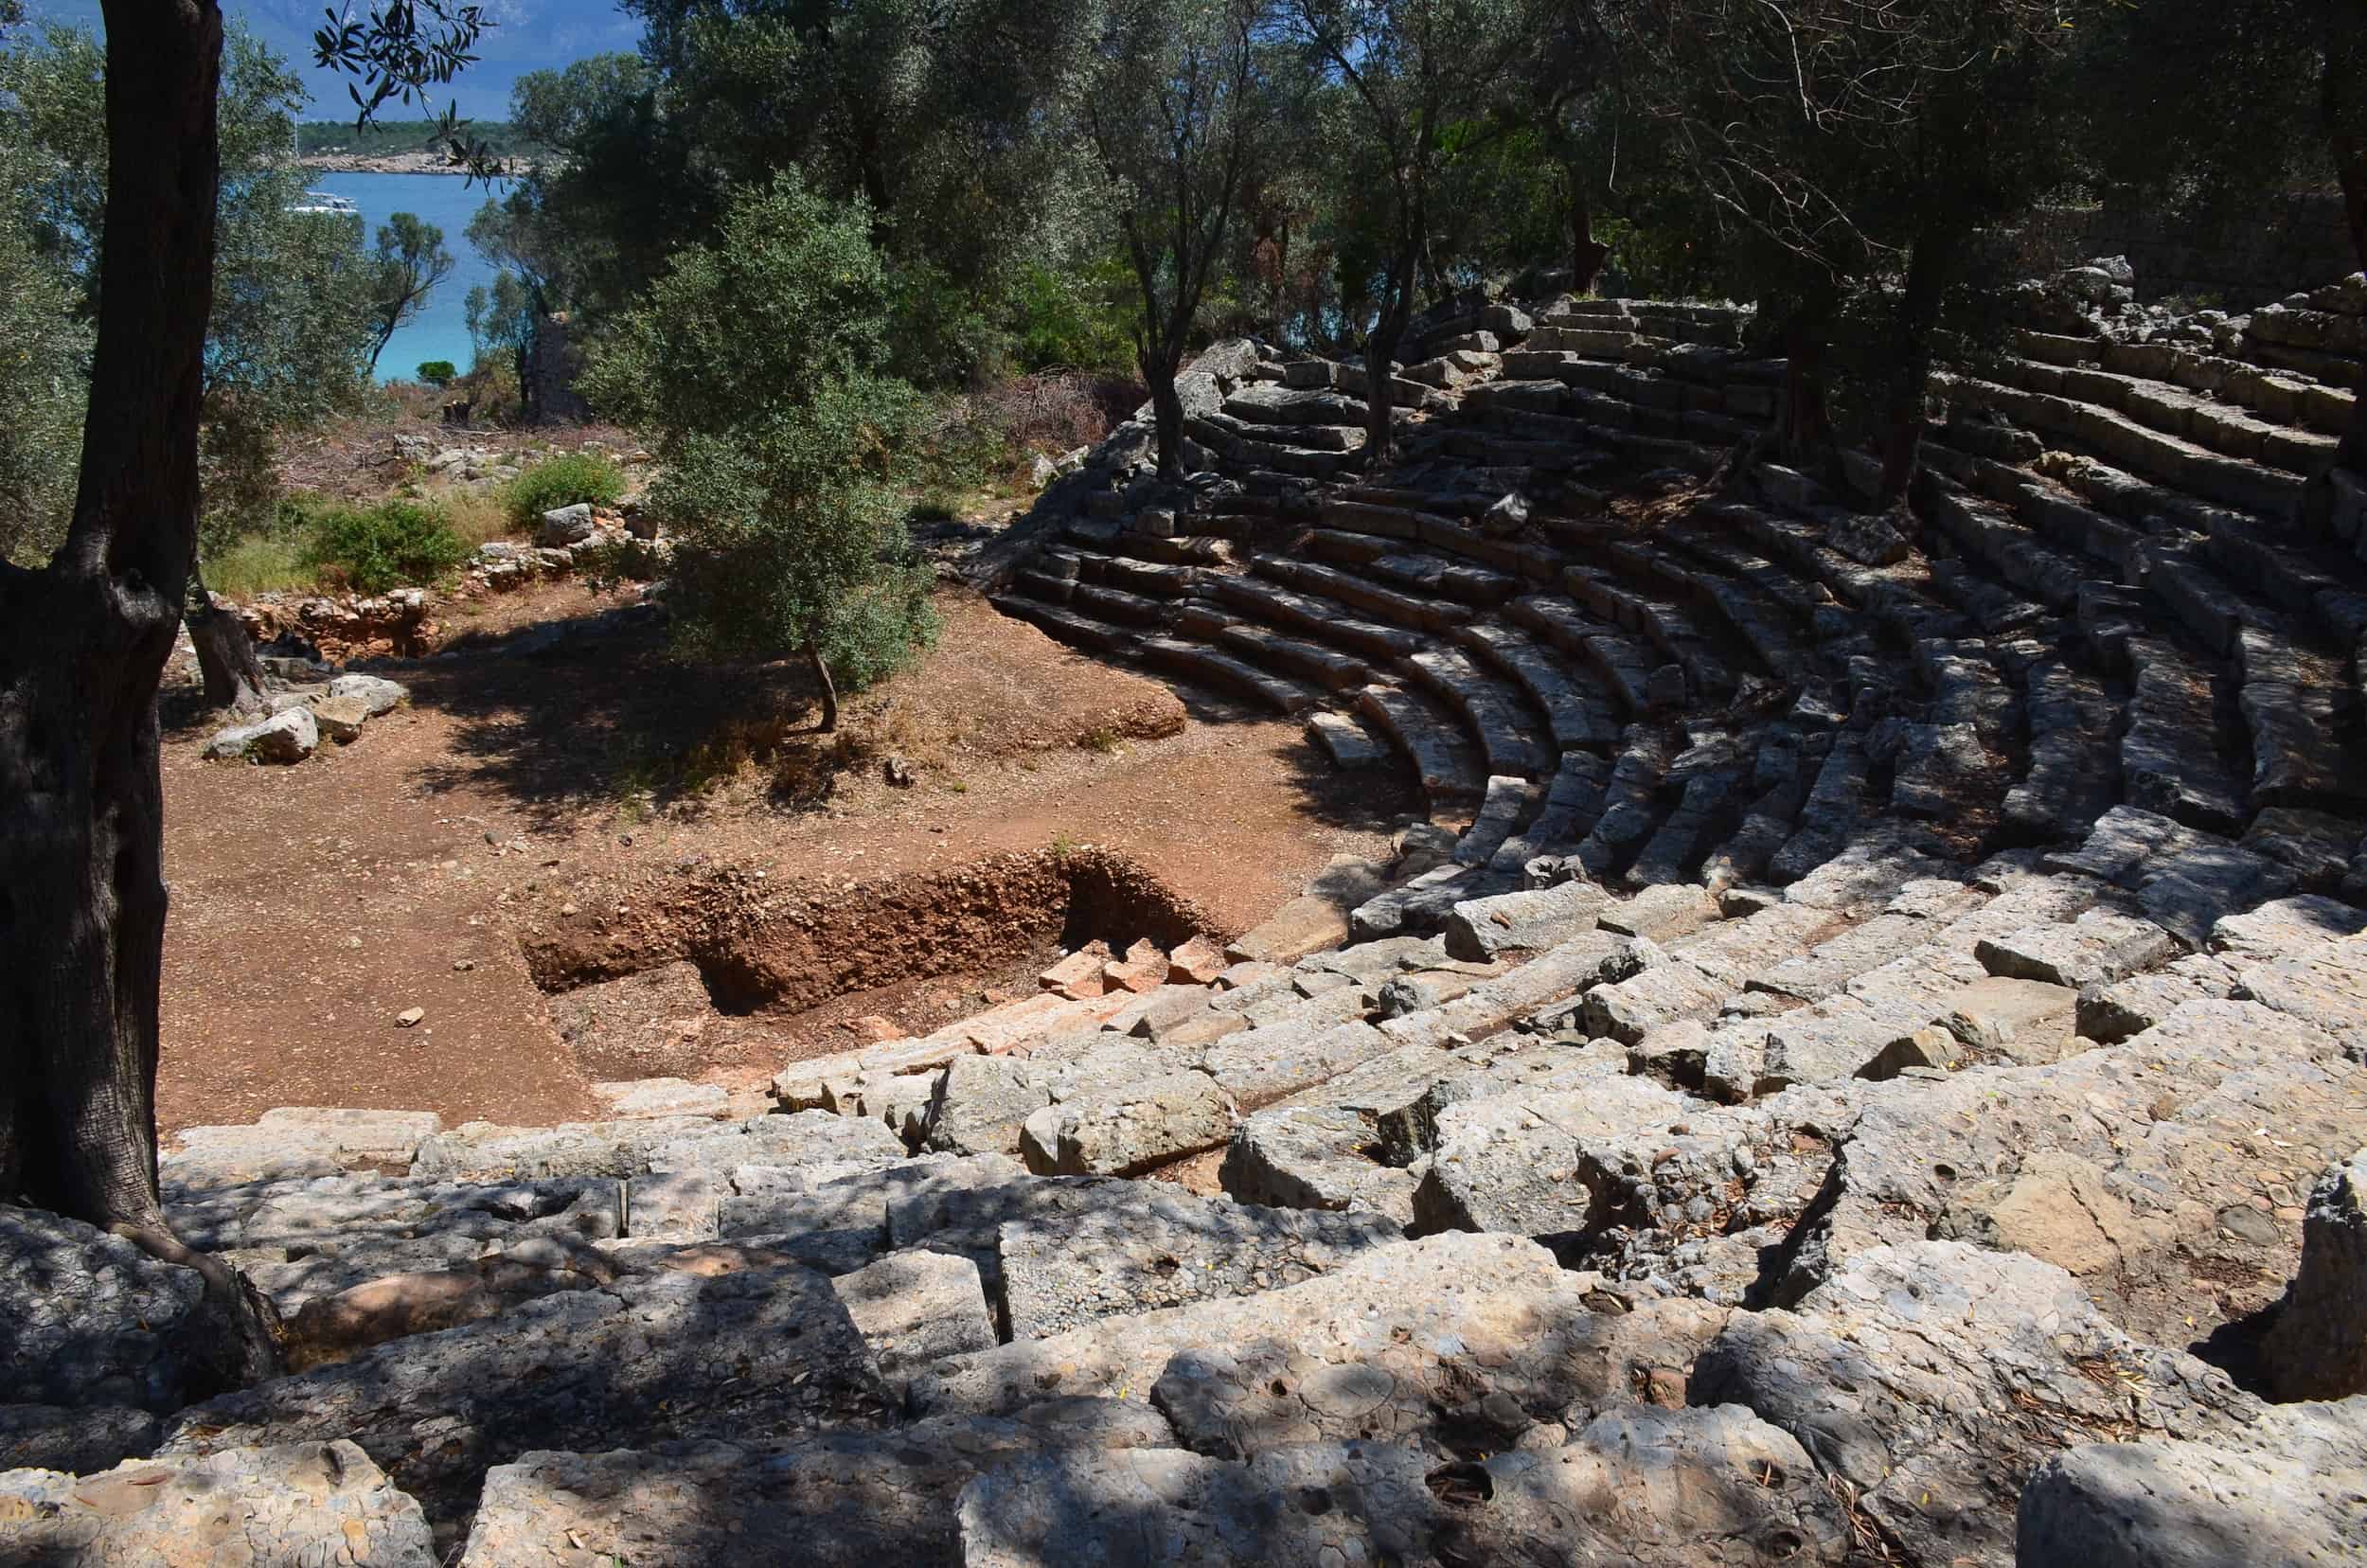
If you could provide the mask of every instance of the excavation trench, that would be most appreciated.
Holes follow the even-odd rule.
[[[1092,848],[988,856],[957,867],[860,883],[782,884],[737,868],[703,868],[607,911],[557,921],[523,935],[520,945],[559,1031],[594,1079],[697,1075],[735,1067],[772,1069],[881,1035],[923,1032],[1035,986],[1034,975],[1062,953],[1099,938],[1119,953],[1141,938],[1169,949],[1198,935],[1222,935],[1206,913],[1126,856]]]

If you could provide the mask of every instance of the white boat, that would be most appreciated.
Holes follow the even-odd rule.
[[[325,215],[362,218],[361,210],[351,199],[324,191],[306,191],[299,202],[290,205],[287,209],[290,213]]]

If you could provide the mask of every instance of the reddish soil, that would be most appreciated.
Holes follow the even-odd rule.
[[[858,1019],[925,1030],[1027,983],[1048,930],[1038,873],[971,865],[1005,851],[1063,864],[1092,846],[1130,859],[1174,898],[1146,918],[1237,933],[1264,918],[1336,853],[1379,854],[1411,810],[1412,791],[1396,775],[1338,775],[1294,724],[1082,658],[958,590],[940,595],[945,634],[920,667],[849,704],[839,737],[813,736],[804,673],[787,666],[721,669],[678,664],[632,598],[567,583],[490,601],[450,620],[456,655],[385,666],[414,701],[300,766],[279,769],[203,762],[198,753],[213,726],[178,667],[168,679],[164,768],[172,913],[167,938],[159,1115],[165,1128],[248,1119],[276,1104],[430,1108],[447,1117],[536,1124],[597,1114],[592,1078],[670,1073],[747,1086],[793,1060],[859,1043]],[[537,987],[527,951],[554,985],[703,959],[708,987],[735,972],[731,948],[698,949],[696,932],[781,930],[794,918],[879,932],[879,984],[839,953],[818,996],[815,965],[757,956],[793,974],[702,1010],[693,969],[557,1000]],[[991,931],[1005,938],[976,962],[958,933]],[[909,788],[885,781],[891,756],[912,769]],[[590,1059],[561,1038],[553,1001]],[[571,635],[536,649],[549,626]]]

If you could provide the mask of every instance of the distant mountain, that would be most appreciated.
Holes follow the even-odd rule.
[[[479,60],[454,83],[449,95],[471,118],[501,119],[507,116],[511,85],[519,76],[537,69],[556,68],[595,54],[633,50],[639,42],[640,27],[611,0],[478,0],[487,17],[496,23],[478,45]],[[311,68],[311,35],[323,22],[327,0],[224,0],[225,11],[298,66],[308,83],[316,115],[331,118],[351,106],[342,77]],[[27,12],[36,19],[60,21],[103,32],[98,0],[27,0]],[[435,106],[439,112],[447,99],[439,97]]]

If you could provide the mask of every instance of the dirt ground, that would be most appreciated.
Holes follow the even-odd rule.
[[[748,1086],[792,1060],[857,1043],[859,1019],[923,1029],[1028,983],[1024,963],[971,967],[949,950],[940,973],[861,989],[793,1016],[703,1010],[681,971],[644,983],[642,1002],[610,989],[604,1005],[646,1042],[619,1047],[613,1030],[585,1071],[530,975],[518,934],[571,921],[631,934],[630,902],[667,877],[863,907],[874,887],[956,869],[997,852],[1100,846],[1130,858],[1227,933],[1253,926],[1336,853],[1379,854],[1414,808],[1402,777],[1337,775],[1293,723],[1095,663],[956,589],[939,595],[944,635],[919,667],[850,704],[839,738],[817,737],[802,669],[691,668],[673,661],[636,595],[566,583],[488,603],[452,622],[452,654],[383,667],[412,690],[411,704],[293,769],[203,762],[199,753],[215,722],[196,710],[190,673],[175,662],[165,697],[166,860],[173,899],[165,958],[160,1119],[165,1128],[249,1119],[274,1105],[319,1104],[436,1110],[447,1118],[538,1124],[596,1114],[587,1082],[622,1065]],[[888,782],[891,758],[909,770],[909,786]]]

